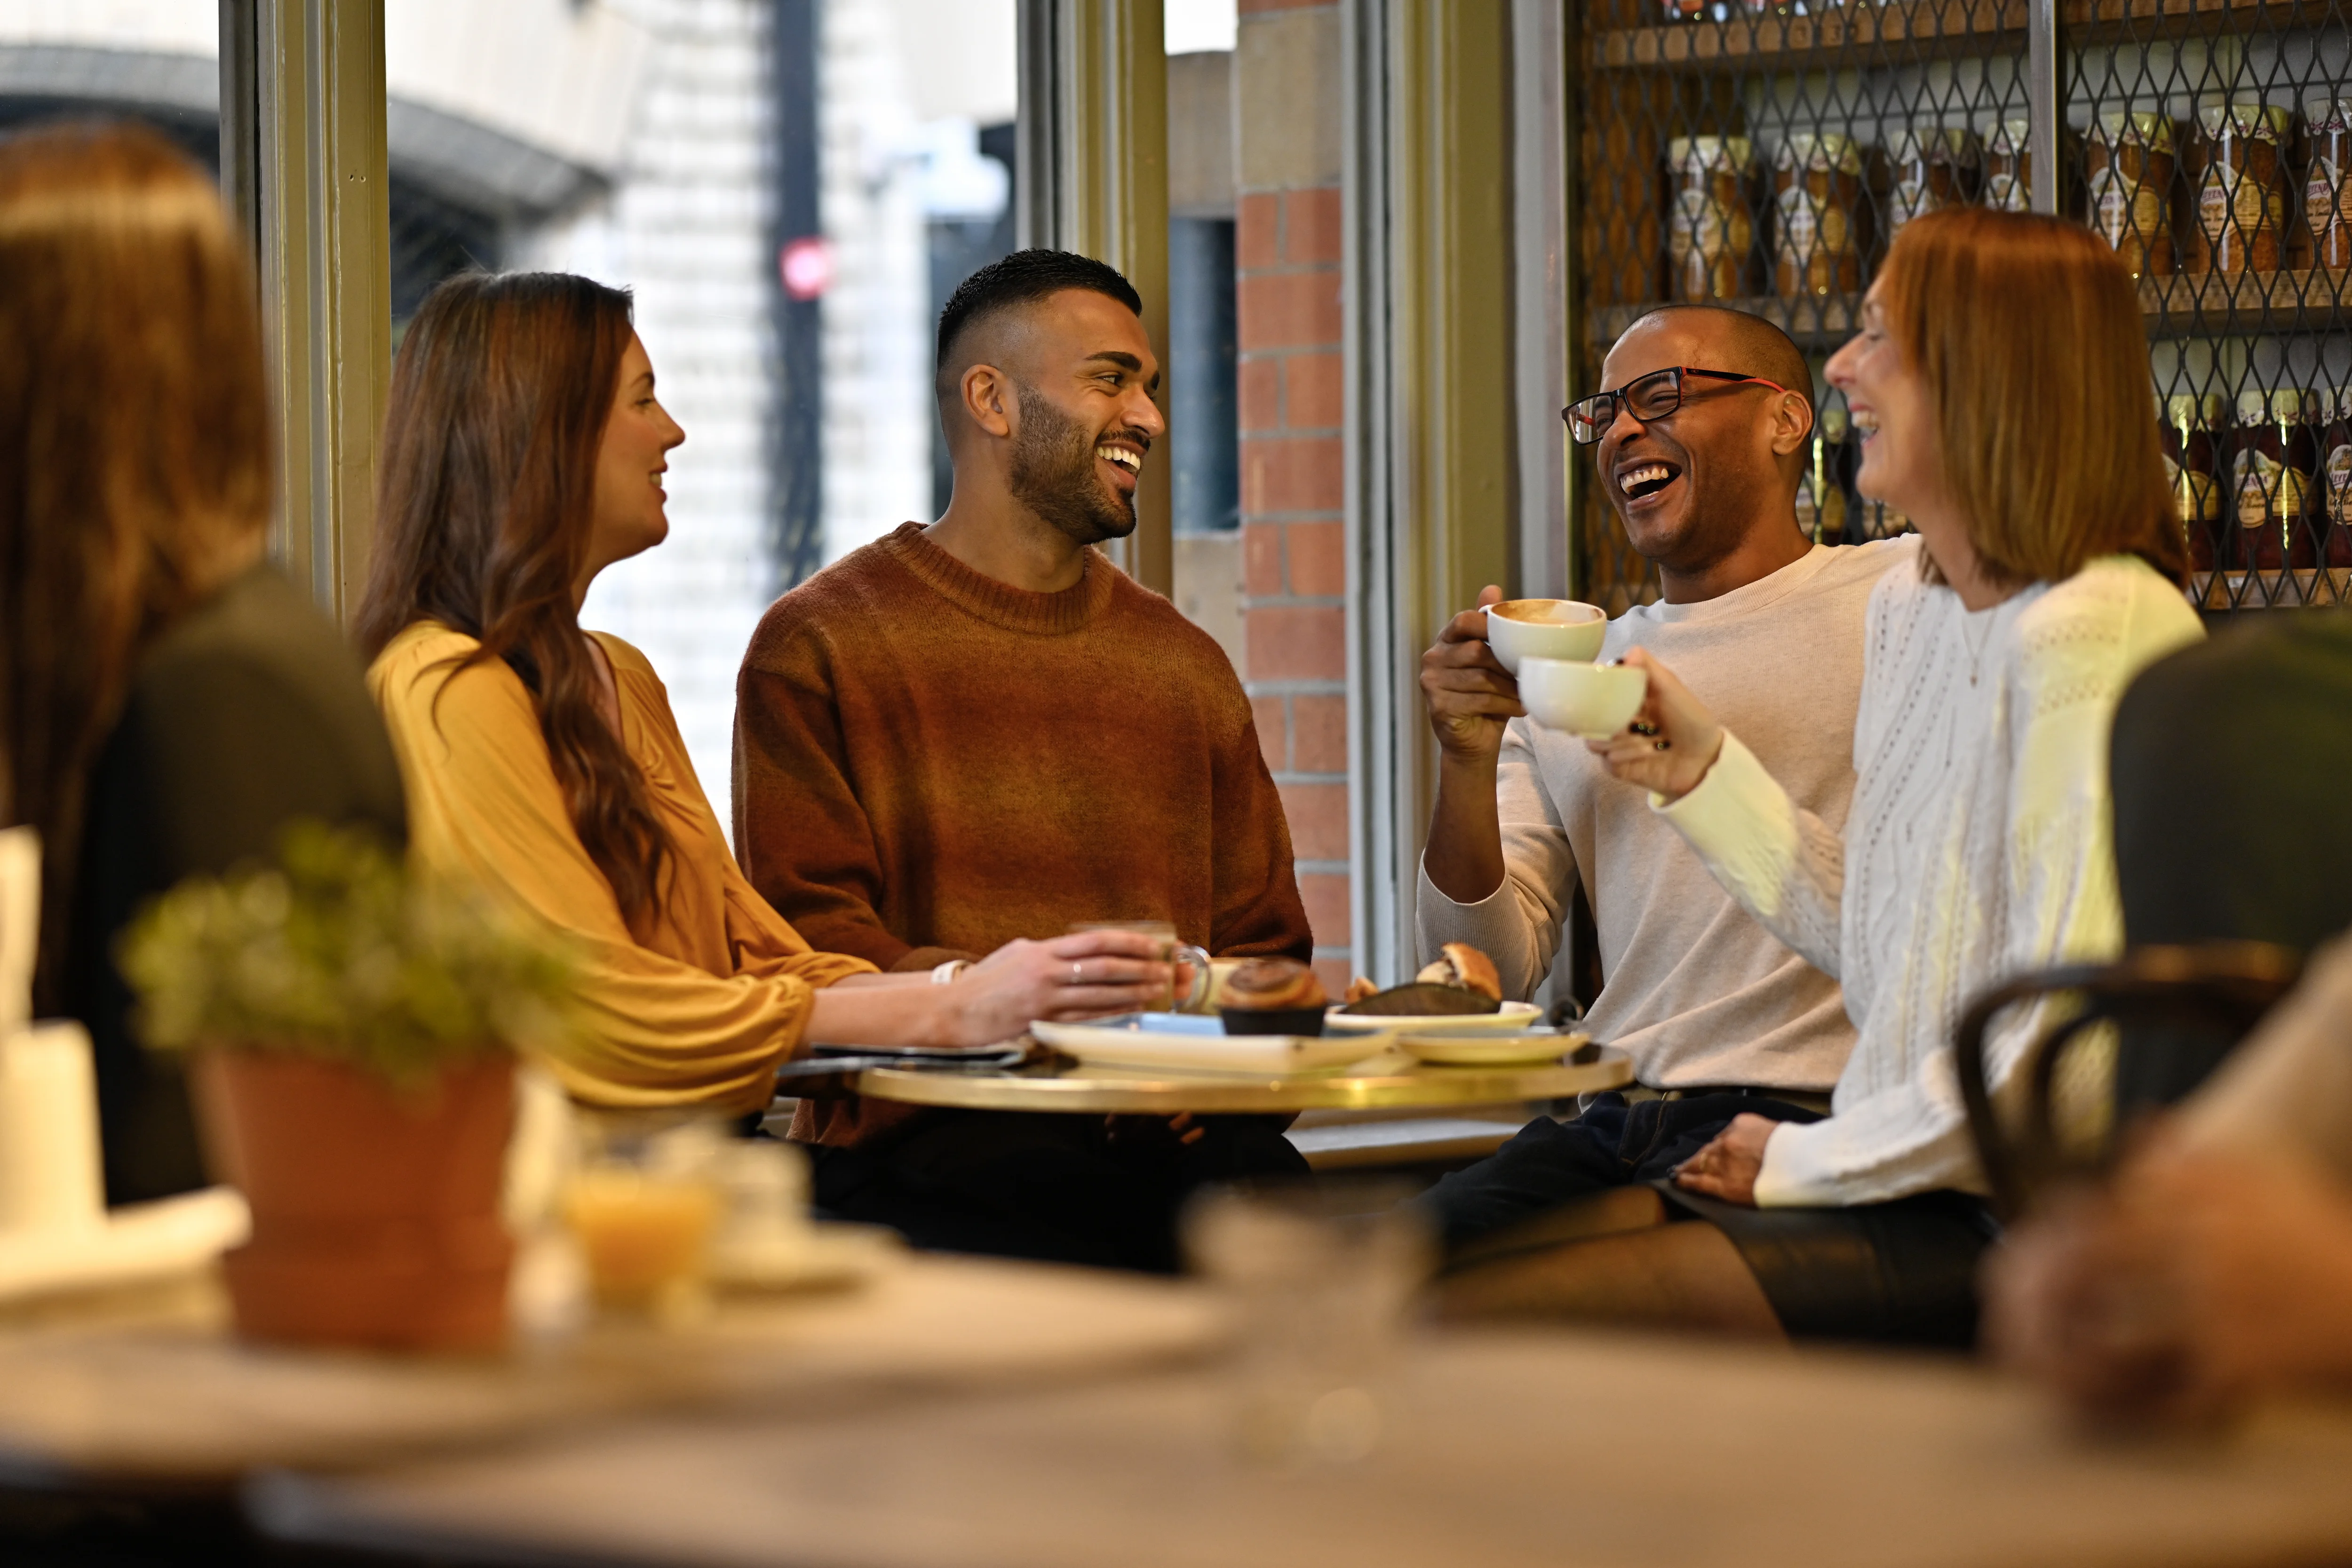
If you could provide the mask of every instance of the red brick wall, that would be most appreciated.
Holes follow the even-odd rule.
[[[1245,685],[1252,700],[1262,744],[1286,805],[1305,903],[1317,937],[1317,966],[1329,987],[1344,986],[1350,972],[1343,502],[1339,189],[1324,186],[1244,194],[1239,198],[1236,237]],[[1245,13],[1283,8],[1276,0],[1244,0]]]

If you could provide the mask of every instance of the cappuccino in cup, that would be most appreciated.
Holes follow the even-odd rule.
[[[1531,658],[1589,661],[1598,654],[1606,628],[1606,614],[1597,606],[1575,601],[1550,599],[1507,600],[1486,608],[1488,641],[1497,659],[1513,676],[1519,674],[1521,660]]]

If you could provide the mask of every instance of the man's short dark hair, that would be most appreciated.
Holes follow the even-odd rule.
[[[1063,289],[1087,289],[1117,300],[1140,318],[1143,304],[1134,287],[1118,271],[1101,261],[1075,253],[1046,248],[1019,249],[978,269],[958,286],[941,310],[938,326],[936,372],[944,380],[957,340],[971,327],[1003,311],[1038,301]]]

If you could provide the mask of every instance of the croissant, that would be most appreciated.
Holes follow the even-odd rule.
[[[1273,958],[1250,961],[1240,965],[1226,978],[1220,994],[1221,1006],[1243,1010],[1283,1010],[1320,1008],[1327,1005],[1327,995],[1319,980],[1307,965],[1293,959]]]
[[[1465,943],[1445,943],[1439,959],[1423,967],[1415,977],[1419,983],[1457,985],[1472,990],[1500,1002],[1501,996],[1500,978],[1490,958],[1478,949]]]

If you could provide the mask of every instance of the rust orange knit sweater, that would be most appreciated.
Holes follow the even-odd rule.
[[[782,597],[762,618],[739,675],[734,788],[737,855],[755,886],[814,947],[903,969],[985,953],[1011,938],[1058,936],[1074,921],[1155,918],[1216,954],[1308,956],[1311,943],[1279,799],[1260,752],[1248,703],[1222,649],[1175,609],[1089,550],[1079,584],[1050,595],[1018,589],[973,572],[907,523]]]

